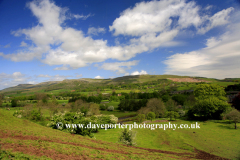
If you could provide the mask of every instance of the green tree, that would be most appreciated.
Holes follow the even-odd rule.
[[[150,99],[147,103],[147,109],[148,107],[150,111],[155,113],[156,117],[164,117],[166,110],[166,108],[164,104],[161,100],[162,99],[152,98],[154,99]]]
[[[174,100],[170,99],[166,102],[165,106],[166,104],[166,109],[169,111],[177,111],[177,104]]]
[[[136,144],[134,140],[135,140],[135,137],[136,133],[132,131],[127,129],[126,127],[121,133],[121,135],[119,137],[119,141],[124,144],[131,146],[135,145]]]
[[[221,114],[225,112],[230,106],[227,102],[227,100],[225,96],[226,94],[223,88],[217,85],[213,84],[199,84],[196,89],[195,88],[194,95],[196,100],[196,104],[190,109],[188,114],[190,117],[194,117],[193,115],[195,114],[201,118],[204,119],[221,119]],[[190,114],[191,112],[191,116]]]
[[[151,120],[155,119],[155,113],[153,112],[149,112],[147,115],[147,119],[153,121]]]
[[[240,111],[240,94],[239,94],[233,99],[232,104],[236,109]]]
[[[230,120],[234,123],[235,123],[235,129],[237,129],[237,123],[239,123],[240,121],[240,112],[236,109],[234,109],[226,115],[226,118]]]
[[[174,111],[170,111],[166,113],[167,117],[171,119],[170,120],[176,119],[175,120],[179,117],[179,113]]]

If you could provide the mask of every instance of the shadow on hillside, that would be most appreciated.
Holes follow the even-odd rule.
[[[228,129],[235,130],[234,123],[226,125],[218,125],[219,128]]]

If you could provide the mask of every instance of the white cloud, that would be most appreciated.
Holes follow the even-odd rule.
[[[54,76],[50,75],[46,74],[47,75],[41,74],[36,77],[47,78],[45,81],[61,81],[68,78],[68,77],[72,77],[70,76],[55,75],[52,75]]]
[[[211,17],[209,17],[207,18],[209,22],[203,27],[198,30],[198,33],[203,34],[204,34],[210,30],[215,27],[229,23],[228,18],[229,20],[229,15],[234,9],[235,8],[231,7],[227,9],[225,9],[223,10],[218,12]]]
[[[36,77],[41,77],[48,78],[52,76],[48,75],[41,74]]]
[[[82,74],[77,74],[76,77],[78,78],[82,77]]]
[[[8,44],[3,47],[5,48],[10,48],[11,47],[10,44]]]
[[[72,76],[67,76],[57,75],[53,75],[55,76],[50,76],[52,77],[48,80],[53,81],[64,81],[62,80],[69,78],[67,77],[71,77]]]
[[[199,13],[201,7],[197,6],[194,1],[187,2],[184,0],[162,0],[160,1],[154,1],[137,3],[134,8],[129,8],[122,12],[120,17],[116,19],[113,23],[109,28],[110,31],[114,31],[114,35],[118,35],[122,34],[124,35],[139,36],[145,36],[150,34],[155,39],[159,37],[157,33],[165,33],[171,30],[178,30],[186,28],[193,26],[198,30],[209,30],[214,27],[225,24],[227,23],[227,19],[229,14],[233,9],[232,7],[221,11],[215,14],[214,16],[204,15],[201,16]],[[201,25],[206,24],[206,29]],[[179,18],[175,19],[172,18]],[[156,35],[152,34],[155,33]]]
[[[133,66],[137,65],[139,61],[135,60],[134,61],[122,62],[106,63],[105,63],[101,66],[98,68],[101,69],[115,71],[117,71],[117,73],[126,73],[126,69],[131,69],[131,66]]]
[[[227,29],[228,31],[222,35],[218,37],[212,37],[207,40],[206,47],[202,49],[190,52],[184,53],[178,53],[171,56],[164,62],[167,66],[166,73],[167,74],[188,75],[193,76],[201,76],[217,78],[221,79],[224,78],[235,77],[239,77],[240,69],[239,65],[240,63],[240,41],[239,36],[240,38],[240,33],[239,29],[240,27],[240,23],[236,23],[230,25]]]
[[[86,20],[88,17],[93,16],[92,14],[84,15],[74,14],[73,17],[77,19],[81,19]]]
[[[99,28],[91,27],[89,28],[88,29],[88,34],[91,35],[98,35],[98,33],[105,33],[105,28],[97,27]]]
[[[27,82],[29,78],[25,76],[25,75],[20,72],[15,72],[11,74],[1,73],[0,74],[0,90],[5,88],[15,86],[19,84],[22,84],[27,83]]]
[[[54,68],[54,70],[71,70],[72,68],[65,65],[62,65],[64,66]]]
[[[203,9],[205,10],[209,10],[213,8],[213,5],[208,5]]]
[[[27,47],[27,42],[26,44],[23,40],[20,45],[20,47]]]
[[[107,40],[99,39],[94,39],[89,36],[87,36],[80,30],[68,27],[62,27],[65,20],[69,18],[66,14],[68,9],[56,6],[52,1],[46,0],[41,0],[28,3],[28,6],[34,15],[38,18],[39,24],[29,29],[20,29],[11,33],[16,36],[25,35],[27,39],[32,41],[35,45],[29,47],[16,53],[8,54],[0,54],[0,56],[10,59],[13,61],[29,61],[35,59],[39,59],[43,63],[50,65],[63,65],[54,69],[57,70],[65,70],[74,69],[87,66],[93,63],[102,62],[108,59],[112,59],[120,61],[126,61],[140,53],[150,51],[158,47],[175,46],[181,44],[173,39],[178,36],[179,33],[189,27],[194,26],[199,33],[203,33],[217,26],[222,25],[227,23],[228,16],[232,9],[232,7],[219,12],[212,16],[199,14],[200,7],[193,1],[187,2],[183,0],[166,0],[137,3],[135,7],[127,9],[121,13],[120,17],[115,19],[110,29],[116,36],[121,34],[124,35],[132,36],[127,46],[116,42],[117,46],[108,46]],[[96,34],[103,31],[103,28],[94,28],[89,30],[89,34]],[[115,65],[118,72],[126,72],[121,69],[123,67]],[[83,15],[75,15],[75,18],[83,18]],[[50,46],[56,46],[53,48]]]
[[[137,71],[132,72],[131,75],[145,75],[149,73],[145,72],[147,71],[141,70],[141,72]]]
[[[94,77],[94,79],[104,79],[104,77],[102,77],[98,75],[99,76]]]

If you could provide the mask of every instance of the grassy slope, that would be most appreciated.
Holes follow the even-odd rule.
[[[83,158],[119,159],[170,159],[176,157],[182,158],[185,157],[195,157],[196,155],[194,148],[223,157],[235,159],[240,156],[240,149],[237,147],[240,146],[240,129],[235,130],[233,124],[218,123],[218,121],[201,122],[201,129],[186,129],[168,130],[164,131],[161,129],[152,130],[148,129],[134,129],[137,133],[136,139],[137,147],[156,149],[158,151],[148,151],[147,149],[127,147],[118,143],[118,137],[121,131],[121,129],[100,130],[100,132],[95,134],[96,141],[87,137],[83,137],[78,135],[73,136],[67,133],[51,129],[26,120],[16,118],[12,116],[13,111],[7,111],[3,109],[0,109],[0,145],[1,143],[4,150],[14,149],[10,152],[18,155],[23,154],[29,156],[29,155],[34,157],[49,156],[45,150],[52,150],[52,155],[67,156],[79,156]],[[184,123],[190,124],[192,122],[184,121],[178,121],[177,124]],[[30,152],[26,147],[30,146],[35,150]],[[74,157],[64,157],[67,158],[74,159]],[[185,153],[182,155],[177,155],[180,153]],[[19,152],[15,153],[15,151],[21,151],[22,153]],[[37,154],[41,151],[42,155]],[[20,150],[21,146],[25,148]],[[57,157],[48,157],[52,159]],[[168,150],[167,154],[164,153]]]
[[[220,121],[210,121],[206,122],[200,122],[200,129],[177,129],[174,131],[170,129],[164,131],[163,129],[157,129],[153,130],[147,129],[133,129],[136,133],[136,140],[137,146],[141,147],[157,149],[175,151],[186,151],[192,152],[194,148],[201,150],[223,157],[234,159],[240,158],[240,148],[239,150],[240,142],[240,137],[238,136],[240,133],[240,129],[235,130],[233,124],[227,124]],[[96,139],[112,142],[117,142],[118,136],[121,132],[118,130],[101,130],[100,133],[96,134]],[[184,124],[190,124],[190,121],[179,121],[177,122],[173,122],[171,123]],[[168,123],[167,121],[163,123]],[[240,127],[239,123],[238,126]]]
[[[152,159],[171,159],[171,157],[175,157],[175,155],[169,155],[157,152],[150,152],[144,149],[128,147],[120,144],[116,144],[99,140],[90,139],[90,138],[77,135],[73,135],[60,131],[41,126],[32,122],[25,120],[16,118],[12,116],[11,112],[0,109],[0,127],[0,144],[2,145],[2,149],[5,150],[10,151],[13,155],[17,155],[21,154],[27,157],[30,155],[35,158],[38,157],[44,160],[46,157],[54,159],[97,159],[145,159],[143,158]]]

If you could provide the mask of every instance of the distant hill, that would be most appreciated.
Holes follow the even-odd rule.
[[[51,91],[63,89],[68,90],[72,90],[86,88],[99,87],[109,85],[123,84],[138,83],[142,83],[161,80],[179,82],[212,82],[216,83],[221,82],[236,82],[236,80],[240,80],[239,78],[229,78],[222,80],[200,77],[181,76],[173,75],[136,75],[134,76],[127,76],[119,77],[111,79],[93,79],[89,78],[73,79],[66,79],[62,81],[52,81],[44,82],[37,84],[20,84],[16,86],[7,88],[0,91],[0,93],[7,93],[11,94],[11,92],[15,94],[16,94],[16,92],[22,93],[20,92],[27,92],[32,93],[38,91],[38,92]]]

